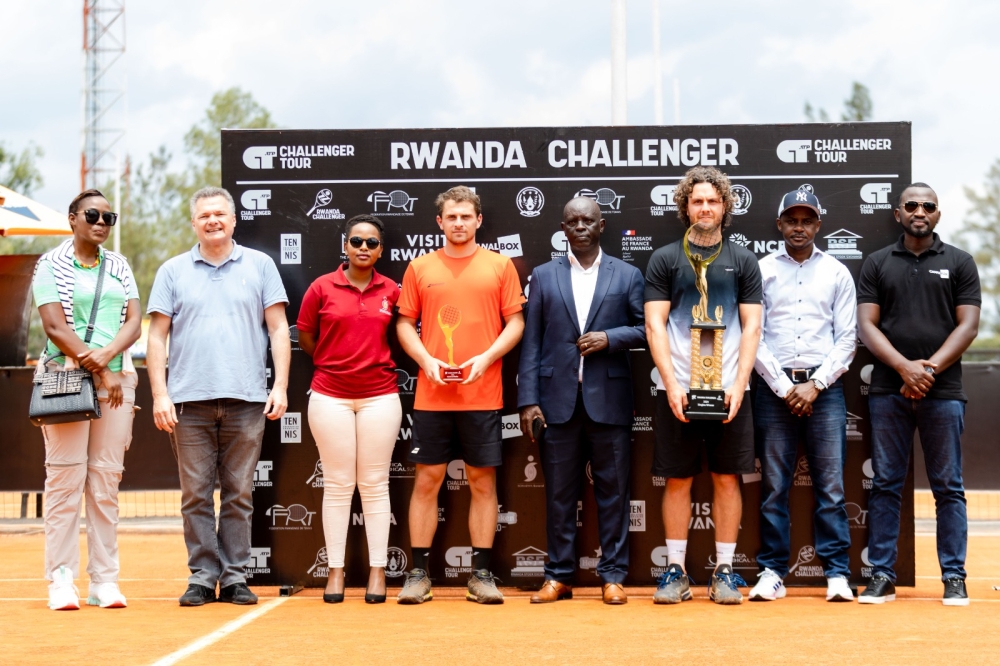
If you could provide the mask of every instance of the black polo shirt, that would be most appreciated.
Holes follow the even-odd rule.
[[[897,351],[909,360],[930,359],[957,326],[956,307],[962,305],[981,306],[979,273],[973,259],[967,252],[943,242],[935,233],[932,248],[917,256],[904,247],[902,235],[896,243],[869,255],[862,268],[857,293],[858,303],[873,303],[880,307],[880,329]],[[928,398],[966,400],[962,385],[961,360],[937,374]],[[870,394],[898,394],[903,383],[899,374],[876,358],[872,375]]]

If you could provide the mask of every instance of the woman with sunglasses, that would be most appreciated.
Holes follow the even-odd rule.
[[[33,281],[33,293],[48,341],[37,370],[50,372],[80,367],[92,372],[101,407],[101,417],[94,420],[42,426],[45,448],[45,574],[49,584],[49,608],[56,610],[79,610],[80,600],[74,581],[79,573],[79,518],[82,493],[86,494],[89,590],[86,604],[109,608],[125,608],[126,600],[118,588],[119,565],[116,532],[118,521],[118,487],[122,475],[124,455],[131,442],[137,376],[127,349],[139,338],[141,314],[136,283],[129,265],[122,255],[101,248],[118,218],[101,192],[92,188],[76,196],[69,205],[69,223],[74,236],[39,258]],[[95,320],[89,343],[85,343],[98,285],[100,289]]]
[[[309,425],[320,454],[324,478],[323,522],[330,573],[323,599],[330,604],[344,599],[344,559],[351,503],[356,486],[360,492],[368,543],[370,572],[365,598],[368,603],[385,602],[388,535],[391,517],[388,487],[390,463],[402,416],[395,371],[386,335],[400,291],[396,283],[373,270],[383,250],[383,222],[371,215],[357,215],[346,222],[344,250],[348,263],[314,281],[304,296],[297,322],[299,347],[312,356],[315,367],[308,410]]]

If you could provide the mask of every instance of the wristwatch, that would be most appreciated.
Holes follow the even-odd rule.
[[[815,378],[811,378],[811,380],[815,386],[818,391],[822,391],[827,389],[827,385],[821,381]]]

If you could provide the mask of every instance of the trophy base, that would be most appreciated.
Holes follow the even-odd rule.
[[[447,368],[441,368],[441,377],[444,382],[460,382],[464,380],[462,367],[449,367]]]
[[[725,406],[725,394],[723,390],[691,389],[688,394],[688,409],[684,412],[689,420],[725,420],[728,416],[728,410]]]
[[[726,325],[719,323],[710,321],[706,322],[693,322],[690,326],[691,329],[722,331],[726,329]]]

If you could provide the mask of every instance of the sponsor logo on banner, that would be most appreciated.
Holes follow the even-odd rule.
[[[858,423],[862,418],[847,411],[846,432],[847,440],[862,440],[863,436],[861,432],[858,428]]]
[[[594,485],[594,482],[592,470],[592,466],[590,461],[588,461],[585,467],[585,473],[587,478],[590,485]]]
[[[301,264],[302,250],[301,234],[280,234],[281,264]]]
[[[794,475],[793,486],[807,486],[811,487],[813,485],[809,467],[807,456],[802,456],[798,459]]]
[[[652,485],[655,487],[665,487],[666,483],[665,477],[659,476],[652,476]]]
[[[739,165],[737,158],[739,147],[735,138],[635,139],[591,140],[558,139],[548,142],[548,162],[553,168],[574,167],[584,167],[591,168],[600,166],[616,168],[621,167],[691,166],[712,166]]]
[[[442,234],[407,234],[405,236],[408,246],[404,248],[394,248],[390,249],[390,260],[395,261],[411,261],[416,258],[445,246],[445,236]]]
[[[273,461],[259,460],[256,465],[253,480],[253,488],[272,487],[272,482],[270,478],[270,474],[273,470]]]
[[[418,198],[412,197],[406,192],[402,190],[393,190],[387,193],[380,190],[376,190],[367,197],[367,201],[373,205],[373,212],[381,216],[414,216],[414,205]]]
[[[416,376],[410,376],[407,371],[396,367],[395,372],[397,376],[397,384],[400,394],[405,395],[412,395],[415,390],[415,386],[417,378]],[[412,426],[412,415],[410,418],[410,423]]]
[[[523,249],[519,233],[507,236],[499,237],[495,243],[484,242],[480,244],[483,248],[497,252],[502,255],[512,258],[523,256]]]
[[[711,517],[712,513],[712,502],[691,502],[691,517],[689,523],[689,530],[706,530],[715,528],[714,522]]]
[[[310,511],[302,504],[294,504],[287,506],[288,507],[278,504],[271,506],[264,514],[272,518],[271,530],[286,530],[291,531],[312,529],[311,525],[312,519],[316,512]]]
[[[646,505],[645,500],[630,500],[630,517],[629,532],[646,532]]]
[[[498,504],[497,526],[495,531],[499,532],[510,525],[517,523],[517,513],[512,511],[504,512],[502,509],[502,504]]]
[[[398,578],[404,576],[407,571],[407,559],[404,551],[398,547],[390,546],[387,551],[387,563],[385,569],[385,574],[387,578]]]
[[[390,142],[390,168],[394,170],[399,169],[438,169],[455,168],[461,169],[482,168],[527,168],[523,150],[520,141],[511,141],[506,144],[496,141],[464,141],[460,150],[458,142],[444,142],[443,151],[441,142]]]
[[[448,478],[446,480],[448,490],[460,490],[463,486],[467,486],[468,483],[465,464],[463,460],[453,460],[448,464],[446,469]]]
[[[674,200],[674,195],[677,185],[655,185],[649,194],[654,205],[650,209],[650,214],[654,217],[662,217],[668,212],[677,212],[678,208]]]
[[[445,568],[445,575],[449,578],[456,578],[463,574],[470,574],[472,571],[472,560],[473,548],[466,546],[449,547],[445,554],[445,559],[447,566]]]
[[[743,233],[735,232],[729,235],[729,240],[752,251],[756,254],[769,254],[781,250],[784,246],[784,240],[772,240],[762,241],[749,239]]]
[[[259,548],[251,547],[250,552],[250,561],[245,569],[246,579],[252,579],[255,574],[270,574],[270,570],[268,560],[271,555],[271,548]]]
[[[816,555],[815,548],[811,545],[806,545],[799,550],[796,561],[789,569],[789,575],[793,575],[797,577],[823,577],[823,566],[808,564],[816,559]]]
[[[846,163],[850,152],[865,151],[880,151],[892,149],[890,139],[873,138],[855,139],[793,139],[781,141],[776,148],[777,157],[784,163]]]
[[[744,483],[749,483],[760,482],[762,478],[762,470],[761,463],[759,458],[755,458],[754,463],[754,472],[749,474],[742,474],[742,479]]]
[[[520,427],[520,419],[519,414],[514,414],[501,416],[501,429],[502,439],[512,438],[521,436],[523,434]]]
[[[650,570],[652,578],[657,578],[665,573],[668,567],[668,549],[666,545],[656,547],[652,550],[650,555],[653,566]]]
[[[351,525],[356,526],[365,526],[365,520],[364,513],[352,513]],[[398,524],[395,518],[394,513],[390,512],[390,524],[394,526]]]
[[[342,220],[346,218],[345,214],[341,212],[339,208],[327,208],[332,202],[333,197],[331,189],[324,188],[318,191],[315,197],[314,204],[306,213],[306,217],[315,220]]]
[[[632,256],[632,252],[645,251],[651,252],[654,249],[652,243],[652,236],[639,236],[634,229],[623,230],[621,242],[622,248],[622,260],[628,262],[634,262],[635,258]]]
[[[527,217],[535,217],[541,214],[542,209],[544,205],[544,195],[537,187],[529,186],[522,189],[516,196],[516,204],[522,216]]]
[[[314,488],[323,488],[324,486],[323,467],[322,460],[317,460],[312,474],[306,479],[305,484]]]
[[[863,529],[867,527],[868,510],[864,509],[858,504],[851,502],[846,502],[845,505],[847,513],[850,529]]]
[[[863,366],[860,372],[860,380],[861,378],[860,391],[861,395],[866,396],[868,395],[872,378],[872,373],[874,368],[874,364],[868,364]]]
[[[746,186],[737,184],[731,186],[730,190],[734,198],[733,215],[743,215],[748,212],[752,201],[752,196],[750,191]]]
[[[415,478],[415,465],[408,465],[404,462],[393,461],[390,463],[389,478]]]
[[[874,473],[872,463],[872,459],[868,457],[863,464],[862,471],[865,477],[862,480],[862,487],[866,490],[871,490],[873,486]]]
[[[438,510],[438,521],[439,523],[444,522],[446,521],[445,516],[445,511],[444,507],[439,507]]]
[[[577,500],[576,515],[576,523],[577,527],[582,527],[583,524],[582,519],[583,508],[583,504],[582,500]]]
[[[271,169],[276,167],[275,161],[277,157],[277,166],[282,169],[305,169],[312,168],[312,162],[313,158],[354,156],[355,152],[353,145],[283,145],[281,146],[255,146],[247,148],[243,154],[243,162],[249,169]]]
[[[401,424],[399,434],[396,441],[408,441],[412,439],[413,414],[405,414],[404,420]],[[414,382],[416,378],[412,378]]]
[[[544,576],[544,566],[546,562],[546,552],[532,546],[529,546],[513,554],[516,563],[515,567],[510,570],[513,577],[527,577]]]
[[[751,557],[743,553],[734,553],[732,567],[735,571],[740,569],[757,571],[759,568],[755,557]],[[714,571],[717,566],[714,553],[708,557],[705,569]]]
[[[860,570],[861,576],[864,578],[870,579],[873,574],[873,566],[869,559],[869,548],[866,546],[861,553],[861,558],[863,565]]]
[[[579,558],[579,568],[582,570],[594,570],[595,572],[600,560],[602,553],[601,548],[597,548],[593,557],[584,556]]]
[[[862,259],[862,253],[857,249],[857,241],[863,237],[846,229],[841,229],[826,236],[827,244],[827,253],[841,260],[854,259]]]
[[[259,216],[270,216],[271,212],[268,208],[268,202],[271,198],[271,190],[257,189],[245,191],[241,196],[240,201],[244,210],[240,210],[240,220],[251,220]]]
[[[603,187],[595,190],[584,188],[577,192],[573,197],[586,197],[595,201],[601,207],[602,213],[608,213],[613,214],[620,213],[621,205],[621,201],[625,195],[619,195],[613,190],[607,187]]]
[[[869,215],[874,214],[878,210],[891,210],[892,206],[889,202],[889,195],[892,189],[891,183],[867,183],[860,189],[860,197],[866,203],[860,204],[860,213]]]
[[[569,249],[568,241],[563,231],[559,230],[551,236],[551,246],[555,251],[551,253],[551,258],[558,258],[566,255]]]
[[[295,412],[286,412],[281,418],[281,437],[280,439],[281,443],[301,443],[302,430],[301,413]]]
[[[634,415],[632,429],[633,432],[653,432],[652,421],[652,416],[642,416]]]
[[[519,488],[544,488],[544,483],[539,474],[539,463],[535,459],[533,455],[528,455],[526,464],[524,468],[524,480],[516,485]]]
[[[800,190],[804,190],[810,193],[815,194],[814,187],[810,184],[806,183],[801,185],[796,189]],[[823,215],[827,214],[827,210],[820,205],[820,214]]]
[[[328,553],[326,547],[321,547],[317,553],[313,565],[308,569],[306,573],[314,578],[328,578],[329,574]]]

